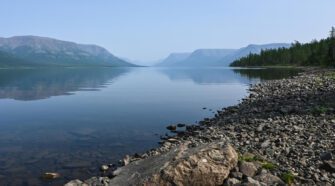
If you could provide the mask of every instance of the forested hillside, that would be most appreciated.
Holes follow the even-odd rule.
[[[236,67],[241,66],[335,66],[335,28],[333,27],[330,33],[330,37],[326,39],[322,39],[319,41],[315,40],[309,43],[303,44],[297,42],[293,43],[290,48],[284,48],[272,49],[263,51],[259,54],[250,54],[247,56],[233,62],[230,66]]]

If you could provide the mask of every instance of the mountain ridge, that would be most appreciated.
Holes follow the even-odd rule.
[[[251,53],[259,53],[263,50],[265,50],[283,47],[287,48],[291,46],[291,44],[283,43],[271,43],[267,44],[250,44],[245,47],[238,49],[199,49],[195,50],[188,55],[185,59],[173,62],[173,63],[169,62],[169,57],[173,54],[179,54],[177,53],[172,53],[160,63],[155,66],[176,67],[180,66],[182,67],[187,66],[191,67],[202,66],[227,66],[234,61]]]
[[[78,65],[83,66],[87,65],[92,66],[136,66],[117,57],[112,54],[104,48],[97,45],[91,44],[79,44],[74,42],[61,40],[47,37],[35,36],[27,35],[29,36],[15,36],[6,38],[0,37],[0,51],[8,53],[29,63],[32,65],[43,65],[47,66],[51,65],[62,66],[67,66]],[[0,61],[0,63],[4,61]]]

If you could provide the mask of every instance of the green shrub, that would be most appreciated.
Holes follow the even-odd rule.
[[[313,115],[319,115],[327,112],[328,108],[324,106],[317,106],[313,108],[311,112],[312,112]]]
[[[289,185],[291,185],[293,182],[295,178],[296,177],[292,174],[293,173],[289,171],[287,172],[282,174],[282,178],[285,183]]]

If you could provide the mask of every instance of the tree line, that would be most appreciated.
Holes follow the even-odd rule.
[[[280,48],[276,49],[264,50],[259,54],[250,54],[237,60],[233,62],[230,66],[236,67],[241,66],[314,66],[335,67],[335,28],[332,27],[329,38],[318,40],[320,41],[314,40],[310,43],[302,44],[296,41],[290,48]]]

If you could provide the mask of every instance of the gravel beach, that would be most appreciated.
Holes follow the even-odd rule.
[[[251,86],[249,96],[243,99],[240,104],[219,110],[214,118],[206,118],[197,125],[179,124],[172,125],[167,127],[173,134],[161,137],[160,147],[149,151],[143,154],[128,155],[120,161],[120,165],[102,165],[102,174],[84,181],[74,180],[66,184],[67,186],[74,185],[152,185],[158,184],[163,185],[295,185],[335,185],[335,70],[329,69],[305,69],[302,73],[290,79],[274,80],[264,82]],[[195,182],[185,179],[192,176],[197,177]],[[220,159],[223,167],[216,167]],[[206,152],[206,158],[202,158],[203,154],[198,152]],[[185,177],[184,181],[179,177]],[[153,162],[151,167],[147,166]],[[223,159],[230,159],[224,162]]]

